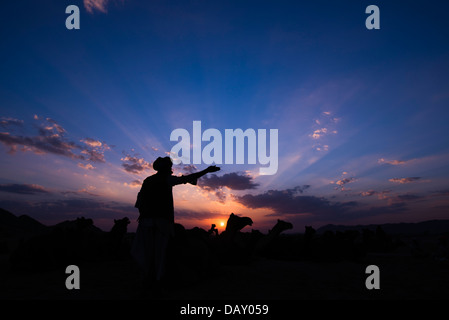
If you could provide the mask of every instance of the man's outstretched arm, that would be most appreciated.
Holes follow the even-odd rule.
[[[220,168],[214,165],[215,166],[210,166],[207,168],[201,171],[187,175],[182,178],[186,178],[186,182],[196,185],[197,183],[197,179],[208,173],[220,171]]]
[[[189,183],[195,185],[197,184],[197,179],[208,173],[213,172],[219,171],[220,169],[219,167],[215,166],[209,166],[209,167],[201,171],[187,175],[183,176],[170,176],[169,179],[169,184],[174,185]]]

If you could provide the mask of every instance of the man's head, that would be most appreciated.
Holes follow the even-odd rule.
[[[173,174],[172,173],[172,165],[173,165],[172,161],[170,157],[158,157],[153,163],[153,169],[161,173]]]

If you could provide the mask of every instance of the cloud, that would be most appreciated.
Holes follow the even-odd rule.
[[[340,180],[339,180],[336,182],[335,183],[340,186],[342,186],[355,180],[353,179],[355,178],[345,178]]]
[[[377,194],[377,192],[372,190],[368,190],[370,191],[363,192],[362,191],[360,195],[365,197],[375,195],[373,194]]]
[[[447,196],[445,197],[449,196],[449,189],[444,189],[446,190],[440,190],[431,192],[436,196]]]
[[[92,186],[87,186],[89,187],[85,188],[75,191],[62,191],[61,194],[66,195],[72,195],[70,194],[77,195],[84,195],[86,194],[90,196],[94,196],[96,197],[99,195],[92,192],[92,191],[96,190],[96,187]]]
[[[142,184],[142,182],[138,180],[134,180],[129,183],[126,183],[125,181],[124,186],[132,188],[140,188]]]
[[[329,145],[317,145],[313,147],[316,149],[314,150],[321,151],[328,151],[329,149]]]
[[[11,126],[23,126],[23,122],[25,121],[17,119],[8,117],[0,117],[0,126],[4,128],[7,128]]]
[[[111,149],[109,145],[108,145],[104,142],[90,138],[86,138],[81,140],[80,141],[84,143],[91,148],[89,149],[85,149],[80,152],[88,156],[87,160],[94,162],[105,162],[104,156],[104,152]]]
[[[234,173],[228,173],[218,177],[215,173],[208,176],[204,176],[198,181],[198,185],[204,189],[213,190],[218,189],[222,187],[226,187],[232,190],[242,190],[255,189],[260,185],[253,182],[253,178],[249,175],[245,174]]]
[[[103,147],[104,145],[101,141],[90,138],[86,138],[80,141],[83,142],[91,147],[97,148],[98,147]],[[109,149],[107,146],[106,147]]]
[[[95,169],[95,167],[89,163],[88,164],[78,163],[78,166],[82,168],[87,170],[91,170]]]
[[[0,186],[0,192],[4,192],[29,195],[38,194],[44,194],[51,193],[43,187],[39,185],[35,184],[3,184],[1,185]]]
[[[42,128],[49,132],[56,132],[60,134],[62,134],[66,133],[66,130],[54,120],[50,118],[46,118],[47,124]]]
[[[278,190],[270,190],[264,193],[256,195],[247,194],[243,196],[234,196],[235,200],[247,207],[253,209],[266,208],[271,209],[274,213],[271,215],[312,215],[316,217],[329,216],[333,216],[347,212],[351,208],[358,204],[355,202],[337,202],[333,203],[323,197],[309,196],[302,195],[303,192],[311,186],[305,185],[307,186],[298,186],[292,189]]]
[[[365,197],[369,197],[375,195],[377,195],[377,198],[380,200],[386,199],[388,194],[392,191],[390,190],[379,191],[370,190],[369,191],[365,191],[360,193],[361,196]]]
[[[107,13],[107,6],[110,1],[111,0],[84,0],[83,2],[85,7],[87,11],[88,12],[92,14],[95,12],[93,11],[99,11],[103,13]]]
[[[421,179],[421,177],[408,177],[406,178],[393,178],[388,180],[391,182],[403,184],[415,182]]]
[[[369,217],[379,215],[391,214],[395,214],[409,210],[405,202],[397,202],[399,203],[394,203],[384,206],[373,206],[369,208],[361,210],[358,210],[354,213],[356,213],[358,217]]]
[[[360,195],[364,197],[368,197],[376,195],[379,200],[388,200],[389,205],[396,203],[407,202],[419,200],[424,200],[428,198],[429,197],[413,194],[395,194],[390,191],[392,190],[385,190],[380,192],[372,190],[370,190],[365,192],[361,192]]]
[[[121,158],[121,161],[123,161],[122,166],[127,172],[135,174],[139,174],[144,171],[152,169],[152,167],[150,163],[146,161],[142,158],[140,158],[136,155],[132,156],[127,154],[124,158]]]
[[[339,186],[335,187],[336,190],[340,189],[341,191],[345,191],[349,189],[346,186],[346,185],[355,181],[357,180],[353,177],[349,177],[351,178],[343,178],[337,181],[332,181],[331,184],[335,184]]]
[[[39,121],[38,128],[38,134],[34,136],[27,136],[11,134],[10,132],[0,132],[0,142],[11,149],[7,152],[14,155],[17,151],[28,152],[32,152],[40,155],[49,153],[74,159],[101,163],[105,163],[104,155],[104,151],[111,149],[106,143],[102,143],[91,138],[87,138],[81,141],[85,143],[86,147],[80,145],[66,137],[67,132],[63,127],[54,120],[50,118],[43,120],[35,114],[34,120]]]
[[[387,160],[383,158],[380,158],[378,161],[379,164],[384,164],[397,165],[401,165],[406,163],[408,161],[396,160]]]
[[[77,148],[75,143],[67,141],[57,134],[51,135],[42,130],[40,136],[29,137],[17,135],[12,135],[7,132],[0,132],[0,142],[9,147],[10,147],[9,153],[14,154],[18,150],[25,152],[30,151],[36,154],[43,154],[50,153],[75,159],[86,160],[83,156],[74,153],[73,150]]]
[[[106,162],[104,157],[104,153],[100,150],[94,149],[85,149],[80,152],[85,155],[86,155],[85,159],[89,160],[87,161],[98,162],[102,163]]]
[[[292,189],[280,190],[272,190],[256,195],[247,194],[243,196],[234,196],[234,200],[251,209],[260,209],[265,208],[274,211],[266,216],[279,216],[284,217],[295,225],[302,226],[306,224],[314,224],[322,222],[329,223],[343,223],[352,222],[356,219],[363,219],[379,215],[390,214],[397,214],[409,210],[406,202],[416,200],[419,198],[413,195],[405,195],[397,198],[397,201],[390,201],[387,205],[381,206],[371,206],[355,201],[348,201],[344,202],[336,201],[331,201],[325,197],[309,196],[302,195],[298,190],[302,190],[300,186]],[[376,193],[370,192],[371,196]]]
[[[424,197],[419,195],[413,194],[405,194],[403,195],[397,195],[395,199],[399,202],[411,201],[420,200],[424,198],[426,197]]]
[[[260,185],[253,182],[253,177],[247,174],[243,174],[234,172],[232,173],[228,173],[221,176],[217,176],[216,174],[205,176],[198,180],[198,186],[203,189],[213,194],[217,197],[219,202],[224,203],[226,199],[226,194],[224,188],[227,188],[233,190],[246,190],[255,189]]]
[[[315,130],[311,136],[314,139],[318,139],[325,135],[328,131],[328,129],[326,128],[323,128]]]
[[[330,143],[329,136],[337,134],[336,126],[340,119],[333,117],[330,111],[324,111],[326,112],[321,112],[319,118],[314,120],[313,131],[309,136],[315,142],[312,148],[319,152],[325,152],[329,151],[330,147]]]
[[[194,164],[190,164],[188,165],[176,166],[175,168],[180,171],[184,173],[190,174],[195,172],[199,170],[197,168]]]

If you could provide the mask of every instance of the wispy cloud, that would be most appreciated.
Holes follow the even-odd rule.
[[[405,178],[393,178],[388,180],[391,182],[403,184],[415,182],[421,179],[421,177],[407,177]]]
[[[407,161],[399,160],[387,160],[383,158],[380,158],[378,161],[379,164],[383,164],[398,165],[402,165],[407,163]]]
[[[69,195],[86,195],[93,196],[97,197],[99,195],[93,192],[94,191],[96,190],[96,187],[92,186],[88,186],[88,187],[80,189],[76,191],[63,191],[60,193],[66,196]]]
[[[84,0],[83,2],[85,7],[87,11],[88,12],[92,14],[94,11],[98,11],[103,13],[107,13],[107,7],[110,1],[111,0]]]
[[[315,144],[313,147],[315,151],[329,151],[329,144],[323,144],[322,141],[326,136],[335,135],[339,132],[336,129],[336,125],[340,120],[340,118],[333,117],[331,111],[322,112],[319,118],[315,120],[315,127],[314,131],[308,136],[317,142]]]
[[[108,11],[109,4],[113,1],[109,0],[83,0],[84,6],[87,12],[91,13],[92,14],[96,11],[106,14]],[[114,4],[120,3],[118,2],[124,3],[125,0],[113,0]]]
[[[16,118],[4,117],[0,117],[0,126],[4,128],[7,128],[11,126],[22,126],[23,124],[23,120],[15,119]]]
[[[85,138],[80,141],[91,147],[97,148],[101,147],[105,147],[106,149],[110,149],[109,148],[106,144],[101,142],[101,141],[90,138]]]
[[[96,168],[92,165],[93,164],[87,163],[89,164],[78,163],[78,166],[86,170],[92,170]]]
[[[0,186],[0,192],[6,192],[11,193],[28,195],[37,194],[46,194],[51,192],[39,185],[35,184],[3,184],[1,185]]]
[[[391,190],[376,191],[372,190],[367,190],[369,191],[364,191],[360,193],[361,196],[366,197],[370,197],[376,195],[378,196],[376,197],[380,200],[386,199],[389,193],[390,195],[391,191]]]
[[[129,183],[126,183],[125,181],[124,186],[132,188],[140,188],[142,184],[142,182],[138,180],[134,180]]]

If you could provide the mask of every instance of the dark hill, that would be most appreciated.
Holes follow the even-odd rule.
[[[0,208],[0,225],[1,229],[13,229],[17,231],[28,232],[38,232],[43,231],[49,227],[44,225],[38,221],[26,215],[22,215],[18,217],[6,210]]]
[[[449,232],[449,220],[431,220],[415,223],[394,223],[382,224],[360,225],[353,226],[339,225],[335,225],[331,224],[321,227],[317,229],[317,233],[323,233],[326,231],[331,231],[335,232],[337,231],[356,230],[360,231],[364,229],[369,229],[375,231],[379,225],[387,234],[408,235],[439,234]]]

